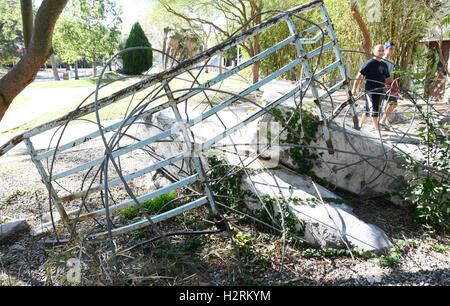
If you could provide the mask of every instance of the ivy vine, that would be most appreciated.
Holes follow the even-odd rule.
[[[274,108],[272,112],[275,121],[282,123],[283,129],[286,125],[289,120],[289,128],[285,129],[286,133],[287,133],[285,139],[280,139],[280,143],[289,144],[298,144],[304,147],[290,147],[289,152],[297,171],[302,174],[314,177],[315,175],[312,170],[314,167],[314,161],[318,159],[323,153],[317,153],[317,151],[304,146],[309,146],[316,138],[320,123],[318,117],[311,112],[305,109],[302,109],[302,117],[300,111],[292,108],[283,115],[282,110]]]

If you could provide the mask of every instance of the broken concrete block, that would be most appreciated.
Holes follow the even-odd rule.
[[[346,244],[352,247],[380,253],[391,248],[392,244],[384,232],[375,225],[367,224],[354,215],[350,206],[343,204],[323,203],[319,200],[310,200],[319,198],[331,200],[340,198],[329,190],[313,182],[310,178],[304,177],[283,169],[273,169],[265,172],[243,177],[242,189],[253,191],[257,190],[260,194],[287,201],[287,207],[295,216],[305,224],[304,233],[304,238],[311,246],[323,248],[345,248]],[[255,202],[248,202],[250,208],[255,210]],[[274,212],[278,213],[278,207],[273,207]]]
[[[290,203],[289,207],[299,219],[302,219],[306,225],[304,238],[314,246],[322,248],[345,248],[347,243],[350,247],[354,247],[365,250],[380,253],[389,249],[393,246],[384,232],[377,226],[363,222],[355,215],[346,211],[337,205],[321,204],[313,206],[305,205],[301,205]]]

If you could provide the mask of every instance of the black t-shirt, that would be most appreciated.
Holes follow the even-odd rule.
[[[372,58],[364,63],[360,68],[359,72],[364,75],[366,80],[365,83],[365,90],[368,91],[384,92],[385,82],[386,78],[390,77],[389,69],[386,63],[382,61],[378,61]]]

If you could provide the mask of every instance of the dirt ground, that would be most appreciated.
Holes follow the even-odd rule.
[[[89,230],[106,230],[103,221],[87,223],[78,229],[84,233],[69,243],[45,243],[48,239],[55,240],[55,232],[34,236],[27,231],[10,238],[0,244],[0,284],[5,285],[29,285],[33,286],[54,285],[255,285],[326,286],[330,285],[349,286],[406,286],[446,286],[450,285],[450,263],[449,236],[444,234],[429,235],[414,226],[412,213],[409,209],[396,206],[379,199],[368,199],[364,201],[346,195],[353,203],[353,211],[362,220],[380,227],[397,247],[388,254],[374,257],[343,250],[316,250],[303,243],[291,238],[287,240],[284,257],[283,239],[280,234],[263,228],[243,217],[222,209],[230,225],[234,244],[239,251],[241,264],[237,258],[234,247],[225,232],[186,236],[185,231],[212,231],[217,230],[205,206],[157,224],[161,231],[168,234],[169,247],[163,239],[148,241],[159,235],[149,227],[120,236],[114,241],[117,257],[111,255],[111,244],[107,241],[96,243],[83,239]],[[0,164],[0,200],[0,221],[5,224],[13,219],[26,219],[34,231],[42,225],[43,217],[48,211],[48,193],[40,180],[35,167],[29,159],[19,159],[14,162]],[[66,276],[70,268],[68,264],[70,258],[81,259],[81,273],[79,282],[71,283]],[[67,232],[62,231],[59,235],[62,240],[70,236]],[[132,186],[137,193],[143,185],[136,184]],[[119,224],[122,220],[115,215],[112,222]],[[78,151],[75,158],[83,158]]]

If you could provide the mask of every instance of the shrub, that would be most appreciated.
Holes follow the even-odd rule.
[[[422,51],[417,54],[418,67],[416,72],[413,76],[415,87],[415,94],[417,95],[427,103],[426,109],[418,105],[417,109],[423,118],[418,129],[418,136],[420,140],[420,144],[416,152],[419,157],[404,156],[409,163],[405,166],[408,173],[412,176],[404,193],[404,202],[411,205],[415,211],[414,221],[417,225],[421,226],[430,231],[441,229],[448,231],[450,227],[449,216],[450,218],[450,198],[448,193],[450,189],[449,172],[450,174],[450,143],[448,121],[448,117],[443,118],[439,113],[433,110],[429,93],[427,87],[430,82],[430,77],[435,75],[439,58],[437,54],[432,58],[428,58]]]
[[[122,56],[123,63],[123,67],[125,74],[130,75],[137,75],[143,72],[148,70],[152,66],[153,56],[152,50],[136,50],[123,53]],[[146,36],[139,23],[137,21],[131,29],[130,34],[125,44],[125,48],[138,47],[152,47]]]

